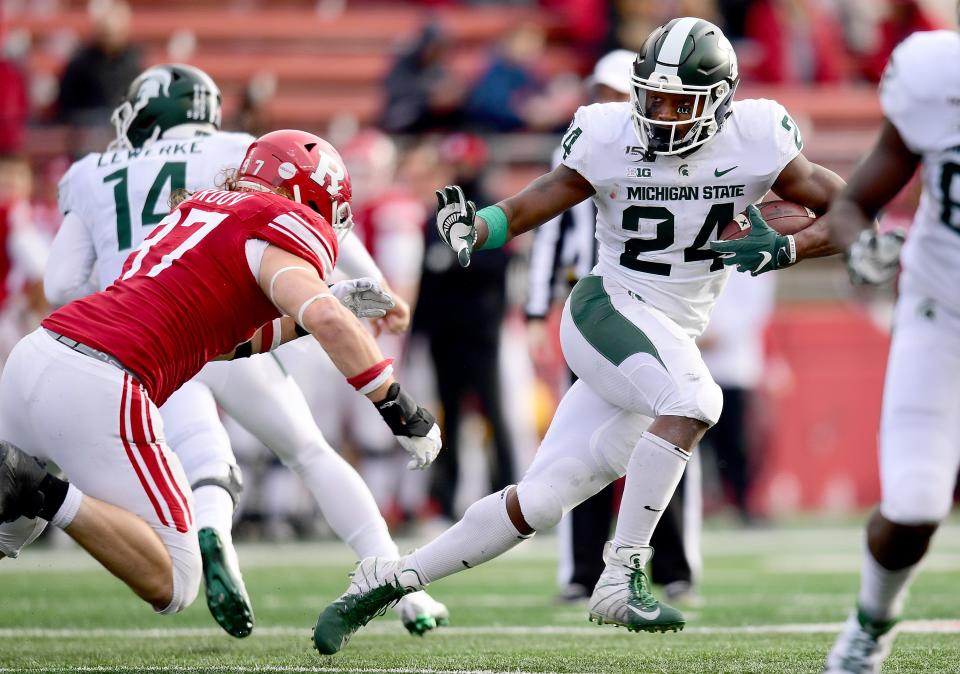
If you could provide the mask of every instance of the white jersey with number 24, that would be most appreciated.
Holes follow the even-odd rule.
[[[689,155],[661,156],[646,162],[633,127],[630,103],[596,104],[580,108],[563,140],[563,164],[579,173],[594,186],[597,215],[598,264],[592,273],[613,278],[639,298],[667,315],[692,337],[701,334],[708,320],[710,311],[724,285],[728,271],[706,244],[718,239],[719,231],[750,204],[759,201],[769,190],[783,168],[800,153],[803,144],[797,127],[784,108],[774,101],[762,99],[734,102],[730,116],[713,139]]]

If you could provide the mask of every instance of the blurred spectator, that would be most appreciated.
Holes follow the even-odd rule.
[[[724,32],[731,41],[737,41],[744,37],[746,16],[749,6],[756,0],[718,0],[717,4],[723,23]]]
[[[78,49],[66,66],[60,79],[59,96],[57,104],[59,120],[68,125],[93,126],[103,125],[129,85],[142,69],[140,48],[129,43],[131,12],[130,6],[121,0],[106,0],[91,3],[91,17],[93,24],[93,34],[90,41]]]
[[[523,22],[506,35],[498,46],[490,64],[473,86],[466,104],[470,124],[487,131],[506,132],[528,129],[535,130],[560,130],[568,121],[580,101],[575,82],[572,90],[562,78],[547,82],[538,71],[544,55],[546,35],[543,27],[537,23]]]
[[[11,61],[0,57],[0,154],[8,154],[17,152],[22,149],[26,124],[29,112],[29,102],[25,78],[19,67]]]
[[[244,89],[238,116],[238,129],[254,136],[259,136],[271,130],[269,122],[267,106],[276,93],[277,87],[277,77],[272,73],[259,73],[251,78]]]
[[[32,189],[32,176],[30,164],[25,157],[17,155],[0,155],[0,360],[5,359],[10,349],[25,334],[36,327],[48,310],[43,294],[42,281],[50,241],[43,236],[34,223],[30,201]]]
[[[676,16],[661,0],[616,0],[610,3],[609,33],[604,44],[604,51],[610,51],[619,48],[627,49],[634,52],[638,51],[646,39],[655,28]]]
[[[386,131],[396,133],[412,133],[456,128],[460,120],[460,108],[464,93],[463,84],[448,71],[450,44],[438,25],[429,22],[423,29],[413,44],[401,53],[393,65],[385,80],[385,107],[381,117],[380,126]]]
[[[624,48],[635,52],[639,50],[650,33],[659,26],[676,17],[695,16],[722,26],[724,16],[720,9],[716,0],[617,0],[610,4],[611,15],[609,29],[605,45],[609,49]]]
[[[490,460],[491,490],[496,491],[515,481],[513,442],[505,421],[500,394],[499,356],[501,327],[506,309],[506,270],[510,255],[505,249],[487,251],[473,260],[469,268],[460,267],[453,251],[439,239],[431,213],[428,219],[424,268],[413,328],[428,338],[436,375],[438,393],[441,403],[444,450],[434,463],[431,493],[443,518],[456,520],[455,501],[458,481],[460,436],[463,409],[471,399],[476,401],[492,432],[493,450]],[[461,133],[449,136],[440,143],[435,188],[458,184],[469,198],[482,205],[491,201],[484,195],[482,173],[487,157],[487,148],[479,137]]]
[[[848,76],[849,68],[842,30],[837,18],[816,0],[756,0],[747,12],[745,23],[745,35],[750,44],[739,50],[741,67],[750,82],[785,83],[815,82],[820,83],[840,82]]]
[[[772,273],[755,277],[741,273],[732,273],[712,312],[709,324],[697,342],[708,369],[723,393],[723,411],[719,420],[705,435],[701,446],[713,451],[720,477],[742,521],[752,521],[747,500],[756,469],[751,465],[750,436],[750,421],[756,393],[760,386],[763,374],[764,354],[763,340],[766,327],[774,308],[776,280]]]
[[[564,34],[578,51],[592,56],[596,54],[609,30],[608,22],[609,18],[609,3],[605,0],[540,0],[540,6],[559,15],[564,27]]]
[[[886,12],[875,27],[873,43],[867,51],[858,55],[857,60],[862,75],[871,82],[878,82],[895,46],[913,32],[933,30],[942,27],[914,0],[888,0]]]

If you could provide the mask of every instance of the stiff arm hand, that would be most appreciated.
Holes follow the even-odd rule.
[[[469,266],[470,260],[477,238],[475,222],[476,208],[474,202],[466,200],[462,190],[459,186],[448,186],[441,190],[436,191],[438,206],[436,222],[440,238],[457,253],[459,263],[463,267]]]

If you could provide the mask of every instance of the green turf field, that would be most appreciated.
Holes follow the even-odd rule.
[[[247,672],[816,672],[853,600],[857,584],[861,531],[853,526],[823,525],[770,530],[711,529],[704,534],[706,607],[688,614],[688,628],[680,634],[629,634],[625,630],[587,623],[585,608],[554,605],[554,539],[545,535],[498,560],[435,584],[430,591],[451,609],[452,626],[421,639],[408,636],[392,611],[363,629],[342,653],[328,658],[311,650],[311,628],[320,608],[344,590],[353,559],[343,546],[335,544],[240,547],[240,555],[257,614],[257,628],[251,637],[238,642],[220,631],[209,616],[202,597],[182,616],[156,617],[116,581],[75,550],[30,549],[21,560],[0,562],[0,671]],[[943,528],[914,588],[904,626],[884,672],[960,672],[960,525]]]

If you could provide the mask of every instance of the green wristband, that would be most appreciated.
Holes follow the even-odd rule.
[[[487,223],[488,233],[484,244],[480,247],[482,250],[493,249],[501,247],[506,243],[508,236],[508,224],[506,214],[499,206],[493,205],[482,208],[476,215],[480,217]]]

